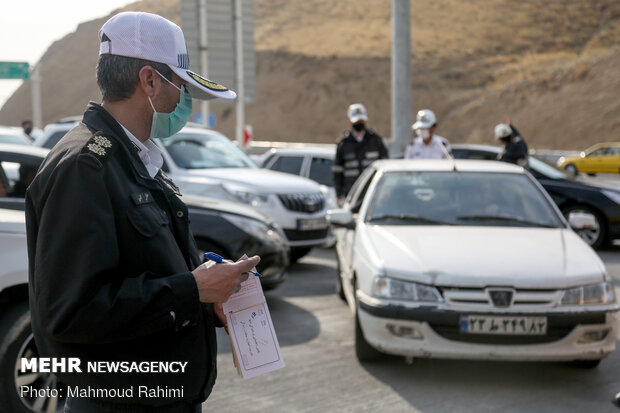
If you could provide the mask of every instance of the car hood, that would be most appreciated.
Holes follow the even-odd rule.
[[[290,174],[258,168],[216,168],[212,169],[194,169],[184,171],[183,179],[187,179],[197,183],[196,179],[207,178],[208,182],[212,184],[214,180],[224,184],[246,187],[249,191],[267,194],[304,193],[316,193],[320,192],[320,187],[317,183],[309,179]]]
[[[191,195],[183,195],[182,199],[188,207],[197,209],[198,213],[202,209],[206,209],[221,213],[225,213],[238,215],[254,219],[266,223],[273,224],[273,220],[267,215],[259,211],[244,204],[217,199]]]
[[[366,233],[371,247],[389,276],[430,284],[471,287],[484,287],[490,285],[509,285],[521,288],[561,288],[603,281],[605,267],[595,252],[580,239],[572,230],[564,229],[463,226],[398,226],[362,225],[360,229]]]

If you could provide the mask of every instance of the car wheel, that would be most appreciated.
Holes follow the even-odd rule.
[[[597,359],[593,360],[577,360],[570,363],[575,367],[587,369],[595,368],[600,364],[601,360],[602,359]]]
[[[577,176],[578,175],[578,171],[576,166],[573,164],[567,164],[564,169],[573,176]]]
[[[343,283],[341,273],[341,266],[339,258],[337,256],[337,270],[336,268],[337,273],[336,292],[339,298],[345,302],[346,303],[347,301],[345,293],[343,287]]]
[[[21,303],[12,307],[5,313],[0,322],[0,381],[0,412],[21,413],[44,412],[49,413],[62,412],[64,408],[64,386],[59,382],[54,374],[48,373],[21,373],[20,368],[20,358],[38,358],[39,354],[35,344],[30,323],[30,315],[27,303]],[[26,385],[28,389],[32,389],[31,394],[20,398],[19,388]],[[41,397],[35,391],[49,389],[47,393]],[[59,390],[57,398],[53,396],[55,390]],[[47,394],[53,395],[47,398]]]
[[[597,249],[604,245],[606,241],[607,231],[606,223],[602,215],[588,206],[578,205],[574,205],[562,210],[566,220],[571,212],[579,212],[593,215],[595,222],[594,228],[588,229],[584,229],[576,231],[579,236],[589,245],[593,248]]]
[[[291,248],[290,257],[290,262],[293,263],[297,262],[300,259],[306,255],[311,251],[312,247],[293,247],[295,248]]]

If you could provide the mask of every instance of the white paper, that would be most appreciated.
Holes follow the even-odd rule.
[[[241,289],[236,293],[230,296],[228,301],[223,304],[223,309],[226,315],[233,349],[235,353],[239,374],[245,379],[254,377],[285,367],[275,331],[259,278],[251,274],[247,280],[241,284]],[[245,255],[240,259],[246,259]]]

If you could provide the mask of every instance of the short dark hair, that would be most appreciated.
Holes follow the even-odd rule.
[[[21,122],[21,126],[23,127],[27,124],[33,125],[32,124],[34,123],[30,120],[24,120]]]
[[[127,99],[133,94],[139,81],[139,72],[145,66],[151,66],[160,73],[168,80],[172,81],[172,69],[166,64],[145,60],[123,56],[106,54],[100,56],[97,66],[97,83],[100,89],[104,101],[119,101]]]

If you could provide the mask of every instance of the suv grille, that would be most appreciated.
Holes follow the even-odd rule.
[[[323,209],[325,204],[325,199],[323,193],[317,193],[313,194],[285,194],[277,195],[286,209],[293,211],[308,213],[312,213],[317,212]]]

